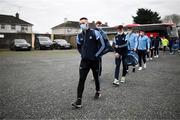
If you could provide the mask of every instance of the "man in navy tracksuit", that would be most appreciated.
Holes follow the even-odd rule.
[[[102,22],[101,21],[97,21],[96,24],[96,28],[93,28],[98,31],[99,31],[99,32],[101,35],[105,43],[106,48],[105,48],[103,52],[100,56],[101,56],[99,62],[100,62],[99,73],[99,79],[101,77],[102,73],[102,56],[107,53],[109,52],[113,52],[114,50],[110,44],[109,41],[107,34],[101,29],[102,25]],[[94,80],[94,78],[91,79]]]
[[[150,40],[149,38],[150,42],[149,40],[150,46],[150,52],[147,52],[147,60],[150,60],[148,59],[153,60],[154,50],[154,45],[155,39],[153,35],[154,34],[150,34]]]
[[[170,55],[174,54],[173,53],[173,50],[172,50],[174,42],[175,42],[175,38],[170,38],[169,43],[169,47]]]
[[[113,45],[115,49],[115,62],[116,66],[115,68],[115,72],[114,79],[115,77],[113,84],[115,85],[119,85],[119,76],[121,61],[122,61],[123,68],[121,80],[121,83],[124,83],[125,81],[125,77],[127,72],[127,68],[124,62],[125,61],[125,57],[127,56],[128,49],[127,45],[128,47],[128,43],[126,39],[126,35],[124,33],[123,26],[121,25],[120,24],[117,28],[117,32],[118,32],[114,39]]]
[[[159,35],[158,33],[154,41],[154,57],[157,58],[159,57],[159,47],[161,44],[161,37],[160,39]]]
[[[104,40],[105,41],[105,40],[109,41],[107,36],[106,33],[99,27],[102,27],[102,22],[101,21],[97,21],[96,23],[96,27],[95,30],[99,31],[99,32]],[[102,58],[100,57],[99,61],[100,65],[99,70],[99,78],[101,76],[102,72]],[[107,43],[105,43],[105,44],[106,44]],[[93,78],[93,80],[94,80],[94,79]]]
[[[84,17],[80,19],[79,24],[80,22],[80,27],[82,30],[82,32],[81,33],[77,35],[77,47],[79,52],[81,56],[81,61],[79,69],[79,76],[80,74],[79,82],[77,90],[77,100],[73,103],[72,104],[73,107],[78,108],[82,107],[81,101],[84,88],[85,81],[86,79],[90,69],[92,70],[95,81],[96,91],[94,98],[97,99],[101,96],[100,92],[99,73],[99,63],[100,55],[105,47],[105,44],[103,39],[102,38],[102,37],[98,31],[90,29],[89,26],[88,19]]]

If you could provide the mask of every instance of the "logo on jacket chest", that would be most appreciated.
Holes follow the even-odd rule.
[[[119,41],[117,40],[121,41],[121,40],[125,41],[125,37],[117,37],[116,40]]]
[[[87,37],[90,39],[93,39],[93,37],[91,36]],[[83,38],[80,38],[80,41],[83,41]]]

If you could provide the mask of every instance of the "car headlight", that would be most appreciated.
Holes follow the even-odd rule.
[[[17,44],[15,46],[19,47],[21,46]]]

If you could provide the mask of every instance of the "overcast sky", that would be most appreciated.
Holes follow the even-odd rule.
[[[15,15],[16,11],[20,13],[20,18],[29,22],[33,24],[33,31],[45,33],[46,32],[51,32],[51,28],[63,22],[65,17],[69,20],[78,21],[80,17],[84,16],[90,19],[89,20],[89,21],[93,21],[101,20],[103,23],[107,21],[110,26],[115,26],[115,25],[133,23],[132,16],[135,15],[138,8],[146,8],[154,10],[152,11],[157,11],[162,17],[166,15],[172,14],[177,13],[175,14],[180,14],[180,10],[179,6],[180,4],[180,0],[0,0],[0,14],[2,14]]]

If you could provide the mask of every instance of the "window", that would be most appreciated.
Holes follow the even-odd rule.
[[[4,38],[4,34],[0,34],[0,38]]]
[[[1,26],[1,29],[5,29],[5,25],[3,23]]]
[[[71,32],[73,30],[71,29],[67,29],[67,32]]]
[[[15,30],[15,25],[11,25],[11,29],[14,30]]]
[[[24,25],[21,26],[21,31],[25,31],[23,32],[28,31],[28,26]]]

